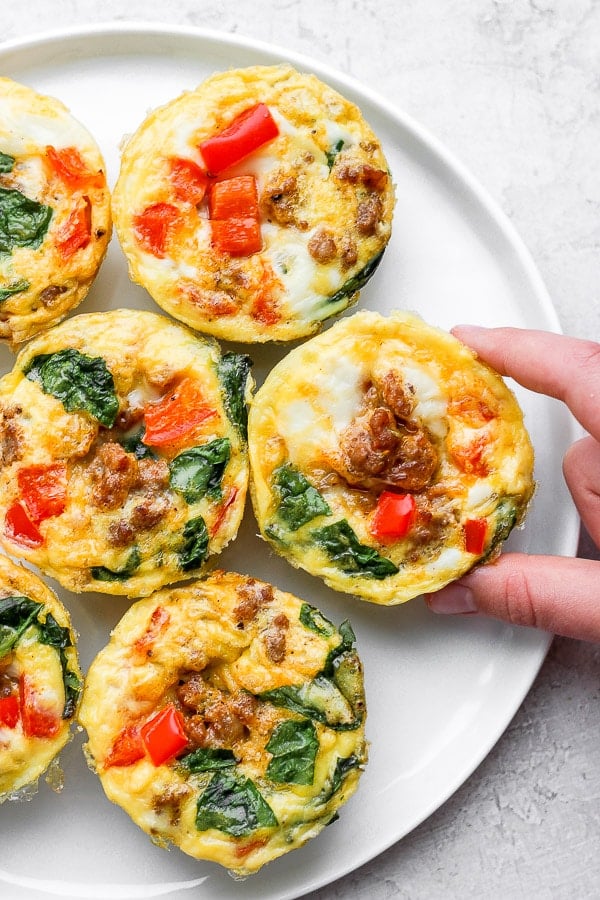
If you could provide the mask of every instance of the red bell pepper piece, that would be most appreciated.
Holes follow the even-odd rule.
[[[233,256],[248,256],[263,249],[259,218],[258,196],[255,178],[251,175],[244,175],[217,182],[212,187],[209,197],[209,211],[213,245],[218,251],[228,253]]]
[[[203,394],[198,381],[191,378],[184,378],[174,389],[157,402],[149,404],[144,408],[145,430],[143,443],[150,446],[160,446],[176,442],[190,434],[200,424],[205,420],[216,415],[216,411],[205,404]]]
[[[166,627],[170,620],[170,615],[162,606],[157,606],[150,617],[150,621],[144,633],[135,641],[134,648],[140,653],[148,654],[160,634]]]
[[[211,219],[252,218],[259,219],[258,195],[255,177],[251,175],[242,175],[232,178],[215,182],[211,189],[209,197],[209,215]]]
[[[416,515],[416,503],[414,497],[410,494],[400,494],[384,490],[379,496],[377,506],[374,513],[371,525],[371,534],[383,543],[392,543],[406,536],[415,521]]]
[[[46,466],[42,465],[34,465],[20,469],[17,474],[17,481],[21,500],[32,523],[36,525],[47,518],[60,515],[64,511],[66,504],[66,466],[63,462]]]
[[[238,488],[233,487],[224,502],[223,502],[211,529],[211,537],[215,536],[225,519],[228,511],[234,502],[238,493]]]
[[[16,695],[11,695],[4,697],[0,697],[0,726],[4,726],[8,728],[15,728],[20,718],[20,708],[19,697]]]
[[[52,146],[46,146],[46,157],[52,171],[69,187],[73,190],[86,187],[103,187],[106,183],[104,174],[101,170],[97,172],[90,171],[86,163],[76,147],[70,147],[57,149]]]
[[[486,477],[489,473],[489,467],[485,458],[485,454],[489,441],[484,435],[479,435],[467,447],[453,448],[451,452],[454,461],[465,473],[475,475],[479,477]]]
[[[164,257],[167,243],[175,225],[181,214],[175,205],[163,202],[157,202],[147,207],[140,213],[133,216],[133,226],[135,237],[144,250],[160,258]]]
[[[174,757],[187,746],[188,741],[184,728],[184,720],[182,715],[173,704],[169,704],[158,712],[147,722],[141,727],[141,734],[143,742],[155,766],[159,766]]]
[[[142,741],[139,727],[137,725],[129,726],[122,730],[115,740],[112,747],[104,761],[104,767],[119,766],[125,767],[130,766],[145,756],[145,749]]]
[[[465,550],[469,553],[480,555],[484,550],[488,526],[486,518],[478,518],[476,519],[468,519],[464,524]]]
[[[66,220],[59,229],[56,236],[56,244],[60,254],[65,259],[70,258],[75,252],[86,247],[90,243],[91,237],[92,221],[91,204],[88,196],[79,198]]]
[[[44,706],[38,690],[25,673],[20,680],[20,698],[21,714],[24,734],[29,737],[54,737],[60,729],[61,719],[55,710]]]
[[[214,175],[237,163],[266,143],[275,138],[279,133],[279,129],[266,104],[260,103],[239,114],[228,127],[204,141],[200,145],[200,150],[209,173]]]
[[[204,198],[208,184],[208,175],[201,167],[191,160],[182,158],[171,158],[169,178],[177,199],[197,205],[201,203]]]
[[[17,544],[25,547],[36,548],[42,545],[44,540],[36,525],[29,518],[25,509],[20,502],[16,501],[8,509],[5,516],[4,532],[8,539]]]
[[[254,218],[249,217],[245,218],[236,218],[221,220],[211,220],[212,245],[219,251],[234,256],[248,256],[262,249],[262,239],[259,221]]]

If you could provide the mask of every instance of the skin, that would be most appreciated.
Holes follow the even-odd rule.
[[[600,547],[600,410],[597,403],[600,393],[600,343],[538,331],[510,328],[491,329],[460,325],[451,331],[501,374],[512,378],[526,388],[552,397],[564,402],[588,434],[568,448],[563,460],[563,474],[581,518],[595,544]],[[506,552],[491,564],[478,569],[425,599],[431,611],[442,614],[483,614],[515,624],[536,627],[556,634],[587,641],[600,642],[600,605],[596,599],[600,577],[600,561]]]

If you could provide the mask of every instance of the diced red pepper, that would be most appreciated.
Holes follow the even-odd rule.
[[[160,258],[164,257],[167,243],[175,225],[180,217],[180,213],[176,206],[163,202],[157,202],[147,207],[140,213],[133,216],[133,226],[135,237],[143,249]]]
[[[160,446],[177,442],[191,433],[203,421],[216,415],[216,411],[205,404],[201,387],[197,380],[185,377],[172,391],[155,403],[148,404],[144,409],[145,431],[143,442],[149,446]]]
[[[25,547],[36,548],[42,545],[44,540],[36,525],[31,520],[28,516],[26,510],[20,502],[16,501],[8,509],[5,516],[5,522],[4,529],[6,537],[14,543]]]
[[[243,175],[232,178],[215,182],[212,187],[209,196],[209,215],[211,219],[223,220],[233,218],[259,218],[258,195],[256,181],[253,175]]]
[[[168,761],[182,751],[187,746],[188,741],[184,728],[184,720],[182,715],[173,704],[169,704],[157,713],[147,722],[141,728],[142,739],[153,763],[158,766]]]
[[[105,185],[105,174],[101,171],[91,172],[77,148],[71,147],[57,149],[52,146],[46,146],[46,156],[52,170],[68,187],[75,190],[86,186],[99,188]]]
[[[416,518],[416,503],[414,497],[410,494],[400,494],[389,491],[383,491],[379,496],[378,501],[371,524],[371,534],[383,543],[392,543],[406,536],[410,530]]]
[[[219,251],[234,256],[248,256],[262,249],[262,239],[259,221],[254,218],[249,217],[245,218],[234,218],[222,220],[211,220],[212,245]]]
[[[21,500],[32,523],[36,525],[47,518],[60,515],[64,511],[66,504],[66,466],[63,462],[46,466],[42,465],[34,465],[22,468],[17,472],[17,481]]]
[[[20,708],[19,697],[16,695],[11,695],[4,697],[0,697],[0,725],[9,728],[15,728],[19,721],[20,717]]]
[[[264,103],[260,103],[239,114],[229,126],[219,133],[212,136],[200,144],[200,150],[209,173],[214,175],[237,163],[266,143],[275,138],[279,133],[279,129],[268,108]]]
[[[174,190],[175,196],[179,200],[197,205],[201,203],[205,195],[208,184],[208,175],[201,167],[191,160],[182,158],[171,158],[169,178]]]
[[[142,741],[139,726],[127,726],[116,738],[111,749],[103,762],[106,769],[113,766],[129,767],[145,756],[145,748]]]
[[[39,692],[28,676],[24,673],[20,680],[20,696],[21,714],[24,734],[29,737],[54,737],[60,729],[61,719],[56,710],[45,706]]]
[[[244,844],[237,844],[235,847],[235,854],[236,858],[241,859],[260,849],[267,844],[269,839],[268,837],[251,840]]]
[[[483,552],[487,535],[488,525],[486,518],[479,518],[475,519],[468,519],[464,524],[465,548],[468,553],[479,555]]]
[[[484,435],[478,435],[467,447],[452,447],[451,454],[454,461],[466,474],[471,474],[481,477],[486,477],[489,473],[489,467],[484,455],[488,445],[489,441]]]
[[[238,493],[238,489],[234,486],[225,500],[222,504],[211,530],[211,537],[217,533],[225,519],[228,511],[234,502]]]
[[[59,229],[55,238],[57,247],[64,260],[70,258],[75,252],[88,246],[91,240],[92,218],[91,204],[88,196],[79,197],[66,220]]]
[[[137,652],[147,654],[152,648],[157,638],[166,627],[170,620],[170,615],[162,606],[157,606],[150,617],[150,621],[144,633],[135,642],[134,647]]]

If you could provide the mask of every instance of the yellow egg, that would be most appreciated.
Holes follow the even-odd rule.
[[[297,72],[289,66],[257,66],[214,74],[197,87],[151,113],[126,144],[113,197],[114,222],[134,280],[144,286],[159,305],[189,326],[223,339],[251,342],[295,339],[316,332],[324,320],[352,304],[378,264],[390,237],[394,200],[393,184],[380,143],[356,106],[314,76]],[[229,140],[230,129],[237,131],[233,141]],[[214,150],[215,138],[222,148]]]
[[[71,729],[79,700],[81,680],[74,634],[67,611],[52,591],[33,573],[0,555],[0,802],[16,797],[19,789],[36,783],[70,738]]]
[[[289,562],[323,578],[329,586],[376,603],[395,604],[438,589],[495,555],[515,524],[522,520],[533,491],[533,452],[518,403],[501,378],[455,338],[410,314],[395,312],[387,318],[365,310],[351,316],[288,354],[271,372],[254,398],[249,415],[249,444],[252,498],[261,533]]]
[[[0,338],[15,346],[60,320],[85,297],[104,257],[111,234],[110,194],[106,181],[104,160],[93,138],[60,101],[40,94],[7,78],[0,78]]]
[[[0,380],[0,539],[8,552],[29,560],[69,589],[139,596],[200,571],[209,557],[221,551],[236,534],[243,513],[248,475],[245,429],[246,402],[251,386],[248,357],[230,353],[222,355],[215,342],[200,338],[182,326],[153,313],[130,310],[115,310],[73,317],[31,341],[19,355],[12,371]]]
[[[133,604],[116,627],[110,641],[91,664],[85,684],[79,720],[88,733],[87,756],[109,799],[123,807],[135,822],[160,845],[173,844],[194,857],[215,861],[240,875],[249,874],[318,834],[356,789],[367,755],[364,732],[365,710],[362,669],[349,622],[337,628],[308,603],[265,583],[246,576],[218,571],[203,581],[163,590]]]

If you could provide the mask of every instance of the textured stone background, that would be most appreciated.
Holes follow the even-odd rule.
[[[0,37],[5,40],[76,24],[130,20],[188,24],[258,38],[310,55],[350,74],[419,120],[457,155],[503,207],[528,246],[551,293],[566,333],[600,339],[599,267],[600,259],[600,103],[600,3],[595,0],[331,0],[223,0],[61,0],[21,0],[3,4]],[[592,898],[600,896],[600,647],[557,638],[527,699],[495,749],[455,796],[409,836],[357,872],[310,896],[315,900],[342,898],[457,900],[486,897],[490,900]],[[584,535],[580,554],[599,555]]]

